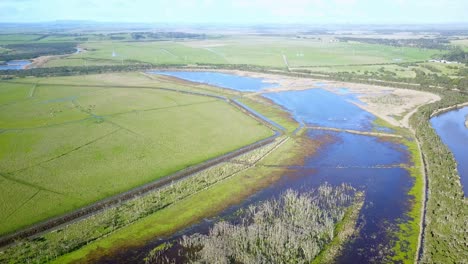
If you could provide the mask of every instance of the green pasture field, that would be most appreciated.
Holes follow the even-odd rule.
[[[272,131],[226,102],[208,97],[154,89],[159,86],[214,93],[214,88],[174,82],[172,78],[150,78],[139,73],[127,73],[54,78],[29,78],[0,82],[0,224],[0,234],[4,234],[66,212],[152,181],[184,168],[233,150],[271,135]]]
[[[36,34],[0,34],[0,45],[13,44],[29,42],[33,41],[40,37],[40,35]]]
[[[423,61],[428,59],[439,51],[404,47],[396,47],[358,43],[344,43],[326,39],[321,41],[308,39],[301,39],[282,37],[240,37],[227,37],[218,39],[182,41],[130,42],[102,41],[98,42],[88,42],[81,44],[87,51],[81,54],[76,54],[64,59],[49,62],[44,66],[64,66],[97,65],[130,64],[136,61],[157,64],[198,64],[202,63],[217,64],[247,64],[272,67],[286,67],[285,57],[290,67],[299,67],[327,65],[374,64],[382,63]]]
[[[119,249],[143,244],[151,238],[164,236],[207,217],[214,215],[225,208],[235,204],[264,187],[279,179],[284,170],[280,168],[257,166],[237,173],[232,176],[186,198],[152,214],[105,237],[79,249],[56,259],[51,263],[83,263],[92,262],[94,258],[98,258],[119,250]],[[302,154],[300,142],[290,139],[280,146],[274,151],[266,156],[264,160],[260,161],[260,164],[290,164]]]
[[[310,67],[292,68],[291,71],[308,69],[312,72],[329,74],[330,73],[335,73],[346,72],[360,75],[371,74],[384,75],[390,73],[395,74],[395,77],[402,78],[416,78],[416,71],[421,71],[427,74],[445,75],[456,78],[459,74],[459,70],[465,68],[466,66],[462,64],[448,64],[433,62],[422,62],[410,65],[400,64],[388,64],[366,65],[360,65],[328,66]],[[381,71],[382,68],[384,72]]]
[[[468,51],[468,38],[463,38],[465,39],[453,40],[450,42],[454,45],[456,45],[461,47],[466,51]]]

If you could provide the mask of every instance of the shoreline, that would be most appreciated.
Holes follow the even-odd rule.
[[[215,69],[185,68],[169,68],[157,70],[165,71],[215,72],[233,74],[240,76],[256,78],[261,78],[266,83],[276,84],[279,86],[272,88],[268,88],[254,92],[247,93],[246,96],[250,96],[260,94],[281,92],[288,91],[297,91],[321,88],[330,92],[337,93],[337,89],[346,88],[350,90],[350,93],[354,94],[365,104],[354,104],[362,109],[386,121],[394,126],[400,127],[409,128],[409,119],[421,106],[441,100],[440,96],[433,93],[400,88],[375,85],[328,80],[313,77],[301,78],[285,75],[280,73],[276,74],[272,73],[265,73],[237,70]],[[383,102],[375,102],[380,98],[385,102],[387,95],[398,97],[402,100],[401,104],[396,105]],[[401,119],[394,118],[399,115]]]
[[[439,109],[433,112],[430,116],[430,118],[432,118],[434,117],[445,113],[454,110],[466,107],[467,105],[468,107],[468,102],[464,102],[466,103],[456,104],[452,106],[447,107]]]
[[[419,105],[414,111],[415,112],[417,112],[418,108],[423,105]],[[390,88],[386,87],[385,89],[388,89],[386,90],[391,89],[393,88]],[[407,113],[410,114],[412,115],[414,113],[409,112],[411,113]],[[425,207],[425,205],[421,206],[424,207]],[[365,111],[369,111],[369,112],[371,111],[367,110]],[[424,197],[423,200],[425,200]],[[319,79],[318,81],[320,81]],[[309,87],[308,89],[310,89]],[[418,146],[419,148],[419,145]],[[422,153],[421,154],[422,156]],[[419,248],[418,249],[419,251]],[[416,253],[417,255],[417,252]]]
[[[419,259],[420,253],[423,249],[425,217],[428,187],[427,182],[426,164],[424,159],[419,140],[416,137],[415,130],[409,125],[409,120],[421,107],[441,100],[440,96],[432,93],[416,91],[399,88],[377,86],[366,84],[348,83],[344,82],[326,81],[311,78],[308,82],[320,82],[319,88],[323,88],[326,86],[330,86],[333,88],[339,88],[362,89],[362,87],[369,89],[381,89],[386,91],[391,90],[403,90],[416,93],[414,94],[426,94],[432,96],[429,99],[414,106],[412,110],[406,113],[400,121],[396,124],[381,114],[368,107],[358,104],[354,104],[366,111],[371,113],[393,125],[406,128],[411,132],[412,136],[415,139],[419,158],[415,156],[413,158],[419,160],[421,165],[420,169],[422,188],[421,187],[420,205],[421,209],[418,210],[420,215],[418,223],[419,227],[419,231],[417,235],[417,242],[413,258],[416,262]],[[214,72],[224,72],[244,76],[258,78],[268,78],[265,82],[272,83],[278,83],[280,88],[274,88],[266,89],[267,92],[276,92],[294,90],[306,90],[318,87],[307,87],[303,82],[298,85],[304,85],[303,87],[297,87],[298,83],[295,83],[296,87],[291,87],[280,89],[286,84],[276,81],[283,76],[275,76],[271,74],[244,72],[237,70],[208,70]],[[260,91],[251,94],[263,94],[265,91]],[[305,78],[301,80],[309,80]],[[464,105],[468,105],[467,101]],[[194,70],[197,71],[204,71],[202,70]],[[275,79],[270,76],[276,77]]]
[[[39,68],[46,64],[48,62],[52,60],[64,58],[77,54],[85,52],[85,49],[82,48],[78,46],[76,49],[77,49],[77,52],[73,53],[58,55],[51,55],[41,56],[28,60],[32,62],[31,63],[25,66],[23,69],[28,69]]]

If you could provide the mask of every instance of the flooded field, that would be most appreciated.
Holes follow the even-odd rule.
[[[157,74],[175,77],[186,80],[194,82],[202,83],[235,90],[242,91],[251,91],[249,92],[258,91],[267,88],[274,88],[278,84],[265,82],[263,78],[251,78],[229,74],[216,72],[212,72],[186,71],[188,72],[180,71],[151,71],[147,73]]]
[[[235,212],[252,204],[278,197],[289,189],[304,192],[325,183],[337,186],[346,183],[365,193],[365,201],[357,223],[358,234],[347,243],[338,259],[338,263],[361,263],[382,262],[389,259],[393,253],[392,248],[398,238],[394,235],[399,229],[399,224],[409,220],[407,214],[411,208],[412,197],[408,193],[415,182],[407,169],[411,164],[407,147],[391,138],[322,130],[306,127],[303,135],[320,147],[313,154],[306,156],[304,164],[266,164],[262,166],[283,166],[285,172],[279,180],[240,203],[225,210],[215,217],[205,220],[163,239],[157,238],[139,247],[127,248],[114,255],[101,258],[99,263],[113,263],[117,261],[125,263],[142,262],[151,250],[164,243],[174,244],[166,253],[168,258],[180,262],[185,260],[183,248],[177,242],[182,236],[196,233],[207,234],[212,226],[220,219],[235,223],[238,219]],[[373,128],[374,116],[358,107],[349,100],[357,100],[346,93],[333,93],[320,89],[300,91],[291,91],[267,94],[266,97],[288,110],[296,120],[307,125],[367,131]],[[202,78],[204,83],[212,83],[210,79],[204,79],[212,74],[191,72],[191,80]],[[249,89],[261,89],[261,84],[257,83]],[[225,87],[232,88],[236,83],[231,83]],[[178,77],[185,76],[181,73]],[[242,77],[237,76],[235,80]]]

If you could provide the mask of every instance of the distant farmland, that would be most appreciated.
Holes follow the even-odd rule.
[[[139,73],[40,79],[19,79],[12,82],[0,82],[0,161],[0,234],[5,234],[32,224],[155,180],[182,169],[241,147],[272,135],[272,131],[224,101],[209,97],[152,89],[156,86],[189,90],[210,88],[185,86],[181,83],[174,83],[165,78],[150,80]]]
[[[59,66],[109,65],[128,64],[143,62],[155,64],[247,64],[272,67],[285,67],[285,57],[290,67],[324,66],[337,65],[373,64],[421,61],[427,60],[439,51],[408,47],[395,47],[373,44],[336,42],[329,39],[318,40],[281,37],[227,37],[223,38],[201,41],[196,40],[186,41],[125,42],[97,41],[80,44],[88,51],[80,54],[76,54],[65,59],[49,61],[46,65],[51,67]]]

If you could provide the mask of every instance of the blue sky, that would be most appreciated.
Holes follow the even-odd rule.
[[[162,23],[218,23],[241,24],[280,23],[326,24],[333,23],[373,23],[382,24],[391,23],[395,24],[406,23],[439,23],[468,22],[468,0],[234,0],[230,1],[220,0],[76,0],[0,0],[0,22],[29,22],[63,20],[83,20],[106,21]]]

